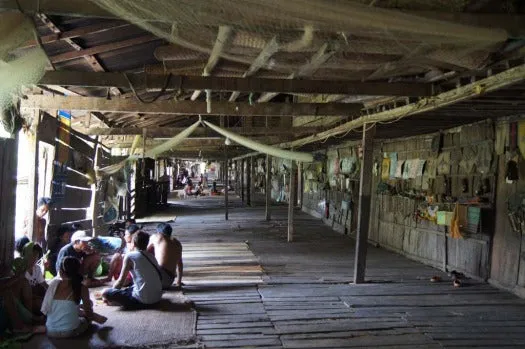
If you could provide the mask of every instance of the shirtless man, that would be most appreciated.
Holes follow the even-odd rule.
[[[157,233],[151,236],[147,250],[155,255],[157,261],[161,268],[162,284],[163,289],[169,289],[175,279],[175,286],[179,289],[181,285],[183,271],[182,252],[182,244],[176,239],[171,237],[172,231],[172,227],[166,223],[160,223],[157,227]]]

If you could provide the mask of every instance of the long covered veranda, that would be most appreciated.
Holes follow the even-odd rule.
[[[118,0],[0,0],[0,270],[0,348],[466,348],[525,347],[525,101],[525,6],[518,0],[391,1],[387,0],[235,0]],[[100,322],[59,331],[49,330],[49,304],[55,301],[53,285],[70,286],[69,281],[54,277],[60,267],[50,261],[71,244],[83,245],[73,253],[86,271],[79,269]],[[141,311],[111,306],[104,289],[142,282],[129,258],[139,235],[146,246],[159,265],[149,282],[158,289]],[[170,227],[182,245],[183,270],[177,243],[168,240]],[[126,291],[133,302],[139,299],[136,285]],[[29,286],[40,286],[41,295],[26,292]],[[170,280],[162,293],[159,282]],[[44,308],[44,294],[53,294]],[[159,222],[162,235],[155,235]]]
[[[170,200],[170,206],[152,219],[174,219],[175,236],[186,246],[184,298],[193,301],[196,314],[194,334],[177,343],[150,341],[141,343],[149,348],[446,348],[469,348],[522,347],[525,342],[525,301],[509,293],[472,279],[465,280],[462,288],[454,288],[447,274],[378,247],[368,246],[367,283],[358,285],[353,283],[355,241],[334,231],[319,220],[296,210],[294,244],[287,243],[287,206],[272,206],[272,221],[266,221],[264,207],[245,207],[238,196],[231,199],[229,220],[225,222],[222,198],[208,197],[188,200]],[[116,345],[125,346],[122,338],[102,335],[103,328],[73,340],[49,340],[39,336],[24,344],[24,348],[64,348],[73,345],[78,348]],[[126,322],[156,322],[156,315],[136,313],[126,314]],[[442,278],[443,282],[430,282],[434,276]],[[123,322],[114,326],[127,327]]]

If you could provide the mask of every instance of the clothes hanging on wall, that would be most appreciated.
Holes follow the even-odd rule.
[[[402,178],[403,174],[404,165],[405,161],[403,160],[399,161],[398,160],[395,172],[395,178]]]
[[[391,162],[389,157],[384,157],[382,161],[381,174],[381,178],[383,181],[387,181],[390,177],[390,162]]]
[[[509,124],[507,123],[499,123],[501,124],[496,124],[495,131],[496,132],[495,137],[495,141],[494,148],[496,155],[500,155],[504,154],[505,150],[509,145],[508,143],[509,141]]]
[[[390,164],[390,168],[389,179],[394,179],[396,176],[397,164],[398,160],[398,156],[396,152],[391,152],[390,154],[389,152]]]

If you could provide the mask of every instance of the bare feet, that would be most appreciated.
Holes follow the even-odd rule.
[[[93,321],[99,324],[103,324],[107,321],[107,317],[101,315],[96,313],[94,313],[93,316]]]

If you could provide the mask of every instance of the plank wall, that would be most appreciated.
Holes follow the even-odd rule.
[[[464,234],[465,239],[452,239],[444,228],[428,221],[413,219],[417,203],[415,199],[399,195],[379,194],[377,190],[380,180],[380,165],[384,152],[398,152],[398,160],[435,158],[437,154],[431,150],[432,140],[435,134],[404,139],[382,140],[374,142],[375,161],[379,166],[379,173],[374,174],[371,219],[369,241],[375,244],[431,266],[442,269],[447,265],[448,270],[457,270],[477,279],[488,280],[490,270],[490,255],[494,220],[490,217],[483,218],[482,232]],[[451,183],[451,193],[453,197],[472,196],[482,179],[489,178],[491,191],[495,189],[496,172],[495,159],[489,174],[471,173],[467,175],[459,165],[463,149],[470,146],[476,146],[484,142],[494,142],[494,124],[485,122],[443,132],[443,150],[451,152],[451,173],[447,176]],[[359,181],[351,178],[349,187],[342,190],[332,185],[329,189],[303,193],[303,211],[320,218],[335,230],[345,234],[354,235],[357,227],[356,217],[358,204]],[[417,191],[421,191],[422,179],[400,180],[389,181],[390,185],[404,189],[413,188]],[[443,178],[439,177],[430,182],[430,192],[440,194],[443,187]],[[467,177],[469,181],[468,193],[462,193],[461,183]],[[346,212],[341,204],[343,200],[353,202]],[[329,164],[331,160],[330,153],[336,148],[333,147],[326,152]],[[327,217],[323,202],[327,202],[329,206]],[[488,193],[487,198],[494,201],[494,193]],[[494,212],[489,210],[488,216],[492,216]]]
[[[16,199],[16,187],[18,143],[16,139],[8,139],[0,138],[0,218],[0,264],[7,265],[11,265],[13,257],[14,246]]]
[[[497,286],[514,292],[520,296],[525,298],[525,259],[523,235],[515,231],[511,228],[508,216],[508,201],[514,195],[525,195],[525,161],[519,152],[508,152],[499,157],[497,183],[495,230],[492,249],[490,282]],[[507,183],[506,178],[506,162],[511,158],[517,160],[519,172],[519,180],[512,183]],[[509,124],[509,120],[504,120],[500,124]],[[512,122],[520,121],[518,119],[513,119]]]

